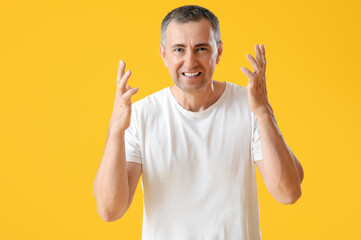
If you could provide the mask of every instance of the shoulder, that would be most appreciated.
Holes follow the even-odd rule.
[[[229,87],[231,92],[237,95],[247,94],[247,88],[231,82],[227,82],[227,86]]]
[[[233,100],[244,102],[248,104],[247,92],[247,88],[234,83],[228,82],[227,83],[226,81],[228,90],[227,89],[227,94],[230,100],[235,101]]]
[[[168,96],[168,91],[169,91],[168,87],[167,87],[143,98],[137,101],[132,104],[132,113],[137,114],[135,115],[142,116],[153,115],[159,113],[164,106],[168,101],[169,97]]]
[[[250,112],[248,101],[248,97],[247,88],[234,83],[227,82],[227,92],[226,106],[232,109],[231,113],[232,112],[235,114],[240,114],[240,116],[247,117],[249,121],[252,121],[251,110]]]
[[[163,88],[165,89],[160,90],[137,101],[133,103],[133,106],[136,108],[151,107],[161,103],[161,102],[166,100],[167,98],[167,94],[168,88]]]

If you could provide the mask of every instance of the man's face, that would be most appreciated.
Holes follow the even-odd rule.
[[[215,40],[211,23],[207,19],[202,19],[198,22],[192,21],[185,23],[178,23],[174,21],[170,22],[167,28],[166,35],[166,44],[165,49],[160,45],[160,53],[166,67],[168,67],[171,77],[175,85],[183,91],[189,93],[201,91],[211,81],[215,69],[215,65],[219,62],[222,51],[222,44],[221,42],[217,48],[216,40]]]

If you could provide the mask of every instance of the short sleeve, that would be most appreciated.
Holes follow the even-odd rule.
[[[251,113],[252,115],[252,133],[251,150],[252,160],[255,161],[262,160],[263,158],[262,154],[261,141],[259,131],[258,123],[257,119],[253,113]]]
[[[126,129],[124,136],[125,143],[125,147],[126,161],[129,162],[134,162],[142,164],[142,160],[140,142],[139,134],[138,132],[137,119],[134,109],[132,112],[131,121],[130,125],[128,129]]]

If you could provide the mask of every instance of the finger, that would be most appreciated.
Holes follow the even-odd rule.
[[[117,88],[117,91],[120,91],[121,94],[125,93],[127,90],[126,85],[128,80],[131,75],[131,74],[130,70],[129,70],[125,72],[122,78],[121,78]]]
[[[122,97],[124,99],[122,100],[129,101],[130,101],[132,96],[137,93],[139,89],[137,88],[131,88],[133,89],[129,89],[126,93],[124,93]]]
[[[263,61],[264,71],[266,67],[266,62],[265,51],[265,47],[263,43],[260,48],[261,48],[261,53]]]
[[[258,44],[256,44],[255,47],[256,59],[260,67],[263,68],[263,57],[261,53],[261,50]]]
[[[126,84],[126,88],[127,90],[131,89],[131,86],[127,85]]]
[[[122,60],[120,60],[118,68],[117,77],[117,84],[119,87],[121,79],[123,77],[125,69],[125,62]]]
[[[247,58],[250,62],[254,70],[254,71],[259,72],[261,69],[257,61],[249,54],[247,54]]]
[[[255,78],[254,77],[255,74],[250,71],[250,70],[244,67],[241,67],[241,71],[247,76],[250,81],[251,81]]]

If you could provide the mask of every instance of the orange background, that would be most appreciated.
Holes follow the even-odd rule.
[[[92,189],[94,178],[102,157],[115,94],[117,66],[120,59],[124,59],[132,73],[130,84],[140,89],[134,101],[173,84],[159,54],[160,24],[164,16],[174,8],[186,4],[199,4],[214,12],[220,21],[224,52],[213,79],[232,82],[245,86],[248,80],[240,70],[241,66],[252,68],[246,57],[247,52],[254,56],[254,45],[264,43],[266,47],[268,93],[280,128],[287,142],[304,167],[305,178],[302,184],[303,196],[295,205],[281,205],[268,193],[257,170],[262,239],[361,239],[359,228],[361,210],[360,177],[361,162],[360,127],[361,80],[359,75],[361,47],[361,1],[285,1],[179,1],[167,2],[157,1],[33,1],[1,2],[0,7],[0,162],[0,186],[1,192],[0,235],[2,239],[141,239],[142,213],[142,190],[139,184],[132,206],[123,218],[113,223],[106,223],[98,216]]]

